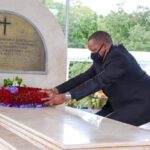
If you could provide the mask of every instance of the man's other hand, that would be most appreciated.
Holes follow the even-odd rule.
[[[48,95],[48,99],[52,99],[55,95],[59,93],[57,89],[55,88],[51,88],[53,89],[44,89],[40,90],[40,92],[44,92]]]
[[[58,105],[65,103],[67,100],[65,96],[65,94],[56,94],[51,98],[47,97],[49,98],[43,98],[42,101],[46,101],[44,103],[45,106],[49,106]]]

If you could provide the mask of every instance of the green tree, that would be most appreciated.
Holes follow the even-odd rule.
[[[122,5],[118,5],[118,10],[116,11],[111,11],[108,15],[104,16],[99,16],[93,11],[88,7],[82,4],[80,0],[72,0],[70,4],[69,19],[69,38],[68,47],[77,48],[86,48],[87,46],[87,40],[90,35],[94,32],[98,30],[102,30],[106,31],[110,33],[115,44],[116,43],[122,43],[130,50],[135,50],[150,51],[149,34],[150,36],[150,9],[140,6],[138,6],[135,12],[129,14],[125,12],[122,8]],[[44,4],[49,8],[58,10],[58,13],[55,15],[58,21],[62,28],[63,30],[64,28],[65,10],[65,5],[64,3],[60,3],[53,0],[43,0],[42,3]]]
[[[54,3],[53,0],[42,0],[42,3],[49,8],[51,8],[52,7]]]
[[[148,39],[150,30],[150,10],[147,8],[141,7],[139,6],[135,12],[130,14],[126,13],[123,9],[119,8],[117,11],[113,11],[111,12],[106,16],[99,16],[98,25],[98,29],[106,31],[110,33],[115,44],[116,43],[123,43],[129,50],[133,50],[138,51],[136,50],[150,51],[150,44]]]
[[[81,4],[80,6],[77,5],[70,7],[69,20],[69,47],[80,48],[86,48],[87,46],[87,40],[90,35],[97,30],[97,14],[89,8],[88,7]]]
[[[54,10],[58,12],[55,14],[55,17],[62,28],[63,31],[64,29],[64,25],[65,21],[64,23],[65,17],[65,5],[62,3],[56,2],[53,0],[42,0],[42,3],[52,11],[54,11]]]
[[[97,30],[97,14],[88,7],[83,5],[79,0],[72,0],[70,5],[69,14],[69,32],[68,47],[77,48],[86,48],[87,46],[87,40],[90,35]],[[55,2],[52,0],[44,0],[41,2],[49,8],[58,10],[58,12],[55,16],[64,31],[65,10],[65,6],[63,3]]]
[[[69,70],[69,78],[71,78],[75,77],[75,76],[80,74],[81,73],[85,72],[92,64],[91,62],[80,62],[72,61],[71,63],[70,61]]]
[[[127,40],[129,36],[129,32],[128,32],[132,26],[132,22],[130,20],[130,15],[125,12],[121,9],[116,12],[112,11],[111,13],[104,17],[100,17],[99,20],[99,24],[98,22],[99,28],[99,30],[103,30],[106,31],[111,34],[112,38],[115,44],[116,43],[123,43],[121,42],[127,43]]]
[[[136,25],[129,30],[130,35],[129,37],[129,41],[127,45],[130,50],[143,51],[150,51],[150,39],[149,41],[150,33],[150,29],[148,32],[145,26],[142,26],[138,24]]]

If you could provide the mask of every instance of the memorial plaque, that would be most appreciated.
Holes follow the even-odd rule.
[[[38,72],[43,72],[43,74],[46,70],[46,52],[44,44],[41,35],[38,31],[35,26],[34,26],[26,19],[22,16],[5,12],[0,12],[0,72],[14,72],[12,73],[19,72],[23,73]]]

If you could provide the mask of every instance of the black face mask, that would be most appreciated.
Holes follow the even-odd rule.
[[[99,53],[99,52],[95,53],[91,53],[91,58],[94,62],[98,63],[102,63],[103,59],[103,58]]]
[[[98,63],[102,63],[103,59],[103,58],[99,53],[102,47],[103,47],[103,43],[102,45],[99,50],[99,51],[95,53],[91,53],[91,58],[94,62]]]

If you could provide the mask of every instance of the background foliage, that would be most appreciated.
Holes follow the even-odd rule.
[[[104,16],[99,15],[88,7],[84,5],[79,1],[81,0],[71,0],[70,2],[69,19],[69,47],[74,48],[86,48],[87,42],[87,38],[94,32],[98,30],[102,30],[106,31],[110,33],[115,44],[116,43],[122,43],[129,49],[127,50],[144,51],[150,51],[150,39],[149,41],[150,33],[150,9],[140,6],[138,6],[136,10],[132,13],[128,14],[122,9],[121,5],[118,5],[118,9],[115,11],[111,11],[108,15]],[[59,3],[53,0],[42,0],[43,4],[45,4],[48,8],[57,10],[57,13],[55,15],[61,26],[64,28],[65,8],[65,3]]]

